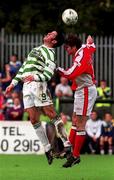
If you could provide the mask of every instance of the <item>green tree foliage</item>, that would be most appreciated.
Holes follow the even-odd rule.
[[[114,2],[110,0],[70,0],[68,1],[64,0],[60,1],[56,0],[37,0],[39,1],[31,0],[25,0],[13,1],[5,0],[2,2],[0,2],[0,28],[4,27],[7,32],[28,33],[41,33],[43,34],[52,29],[58,28],[66,32],[72,31],[78,33],[96,34],[98,35],[100,34],[105,35],[114,34],[114,23],[113,19],[114,15]],[[74,26],[68,26],[63,23],[61,17],[62,12],[67,8],[71,8],[75,9],[78,13],[79,17],[79,19],[76,25]]]

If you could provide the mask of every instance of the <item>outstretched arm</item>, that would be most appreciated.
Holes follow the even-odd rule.
[[[72,80],[83,73],[85,71],[86,65],[85,66],[86,61],[83,60],[83,51],[80,51],[78,56],[76,58],[74,62],[73,63],[72,67],[66,70],[64,70],[64,69],[59,67],[58,69],[57,69],[60,75],[65,77],[70,80]]]

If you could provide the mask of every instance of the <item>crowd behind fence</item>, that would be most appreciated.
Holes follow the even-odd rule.
[[[38,34],[15,34],[17,33],[9,34],[5,33],[5,31],[3,28],[0,32],[0,54],[1,52],[0,59],[0,69],[3,69],[5,63],[7,63],[9,59],[9,55],[10,56],[15,53],[16,54],[19,56],[17,57],[23,61],[24,61],[29,51],[34,47],[39,46],[42,42],[42,35]],[[108,36],[102,37],[104,36],[99,36],[93,35],[96,46],[96,52],[94,58],[94,63],[96,79],[98,82],[103,79],[104,79],[107,81],[108,87],[109,85],[112,89],[112,96],[114,99],[114,80],[113,76],[114,72],[114,37],[112,36]],[[62,46],[56,50],[56,53],[57,65],[63,67],[63,66],[67,68],[72,64],[72,60],[69,58],[64,50],[64,47]],[[81,34],[80,36],[83,42],[84,43],[85,43],[86,35],[87,34]]]

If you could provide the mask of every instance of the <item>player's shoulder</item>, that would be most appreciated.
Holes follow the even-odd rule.
[[[42,45],[35,47],[31,50],[37,50],[37,51],[41,49],[42,47]]]
[[[87,46],[86,44],[82,44],[82,46],[83,49],[88,47]]]
[[[82,47],[85,51],[91,52],[95,52],[96,48],[94,43],[90,44],[83,44]]]
[[[84,51],[88,51],[89,53],[90,49],[90,46],[87,45],[89,44],[82,44],[82,50]]]
[[[83,55],[87,50],[88,52],[88,49],[86,45],[87,44],[82,44],[81,48],[79,49],[78,50],[76,54],[78,56],[83,56]]]
[[[38,47],[36,47],[32,48],[29,54],[32,52],[33,53],[39,52],[37,51],[39,50],[41,46]]]

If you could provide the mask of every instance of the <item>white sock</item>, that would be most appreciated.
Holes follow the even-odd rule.
[[[44,129],[41,124],[41,122],[38,123],[33,125],[37,135],[39,138],[39,139],[43,145],[44,147],[45,152],[49,151],[51,148],[51,144],[50,144]]]

